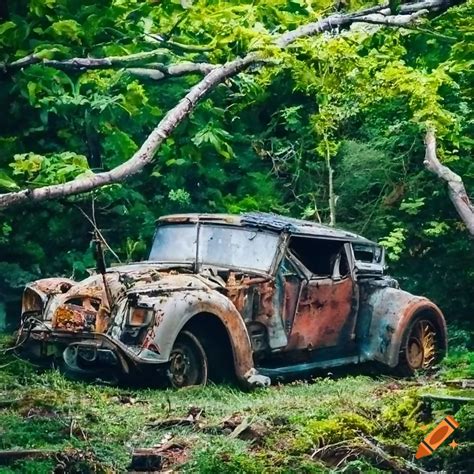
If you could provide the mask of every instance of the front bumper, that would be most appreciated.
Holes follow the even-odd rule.
[[[112,338],[106,334],[96,333],[74,333],[66,331],[57,331],[35,328],[27,336],[25,342],[21,344],[20,353],[25,358],[32,359],[44,365],[50,365],[54,362],[65,368],[67,372],[84,377],[88,376],[106,378],[135,378],[150,370],[156,373],[166,373],[168,366],[168,361],[160,359],[159,354],[138,346],[128,346],[119,341]]]

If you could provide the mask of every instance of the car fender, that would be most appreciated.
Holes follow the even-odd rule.
[[[194,290],[174,292],[156,298],[155,309],[155,321],[149,332],[148,340],[153,341],[162,361],[168,361],[175,341],[181,330],[194,316],[204,313],[212,314],[222,322],[228,334],[233,354],[236,376],[242,381],[247,380],[249,372],[254,369],[251,344],[244,321],[232,302],[219,292],[212,290]]]
[[[376,360],[394,368],[398,364],[403,336],[407,327],[415,317],[422,313],[430,315],[437,326],[441,337],[441,348],[444,353],[447,347],[446,334],[446,322],[440,309],[427,298],[416,296],[397,288],[387,287],[378,287],[368,291],[365,289],[361,303],[359,323],[359,335],[361,343],[361,360]]]
[[[49,296],[58,294],[62,294],[69,290],[76,282],[67,278],[47,278],[34,281],[26,284],[22,298],[22,314],[26,312],[35,310],[39,311],[43,310]]]

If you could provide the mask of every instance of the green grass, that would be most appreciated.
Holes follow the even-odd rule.
[[[398,380],[386,376],[344,375],[335,378],[319,378],[305,382],[296,382],[248,392],[229,386],[214,386],[176,390],[129,389],[71,381],[55,370],[40,371],[35,367],[10,355],[0,355],[0,449],[41,449],[56,452],[56,456],[41,460],[21,460],[0,468],[0,473],[21,472],[48,473],[59,463],[67,467],[67,472],[124,472],[129,464],[132,449],[155,446],[168,439],[176,445],[167,453],[167,466],[185,472],[201,472],[205,473],[378,472],[392,469],[390,463],[410,463],[429,470],[452,470],[469,469],[469,453],[473,446],[474,413],[471,405],[454,406],[437,402],[428,407],[421,403],[420,394],[448,391],[437,378]],[[455,450],[443,445],[433,456],[419,461],[414,460],[415,449],[428,430],[449,413],[454,414],[461,426],[454,438],[461,445]],[[158,421],[186,417],[193,407],[203,412],[197,424],[187,426],[155,427]],[[386,452],[389,461],[383,460],[369,449],[363,437],[375,443]],[[243,421],[250,427],[237,437],[230,433]],[[453,362],[449,358],[442,367],[445,375],[452,369]]]

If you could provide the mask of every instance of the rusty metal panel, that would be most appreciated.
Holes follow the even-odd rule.
[[[359,325],[365,327],[366,331],[362,333],[360,343],[361,353],[364,360],[376,360],[393,367],[398,364],[400,348],[405,330],[416,315],[423,312],[428,313],[433,317],[440,330],[442,351],[446,350],[447,346],[446,335],[446,324],[442,312],[434,303],[423,297],[415,296],[405,291],[393,287],[378,285],[372,283],[363,286]]]
[[[350,339],[354,329],[356,318],[352,311],[353,281],[349,278],[339,281],[334,281],[330,279],[312,280],[304,284],[291,332],[289,338],[288,350],[303,349],[314,349],[335,346],[343,343]]]
[[[72,304],[66,304],[59,306],[53,316],[53,326],[55,329],[66,330],[75,332],[82,331],[94,331],[97,311],[91,309],[87,309],[83,306]]]

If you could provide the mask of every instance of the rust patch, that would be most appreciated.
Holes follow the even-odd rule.
[[[88,309],[86,307],[67,303],[58,307],[54,315],[53,322],[53,328],[71,331],[75,332],[84,330],[93,331],[95,330],[95,324],[97,311]]]
[[[297,311],[289,338],[287,350],[302,349],[310,349],[328,347],[339,345],[348,341],[354,329],[356,319],[352,309],[353,282],[350,278],[337,282],[330,280],[310,281],[303,287]]]
[[[236,308],[246,321],[254,320],[261,316],[271,317],[274,313],[273,300],[273,296],[275,288],[273,281],[268,278],[258,277],[251,277],[247,275],[239,275],[230,271],[226,286],[227,295]]]

